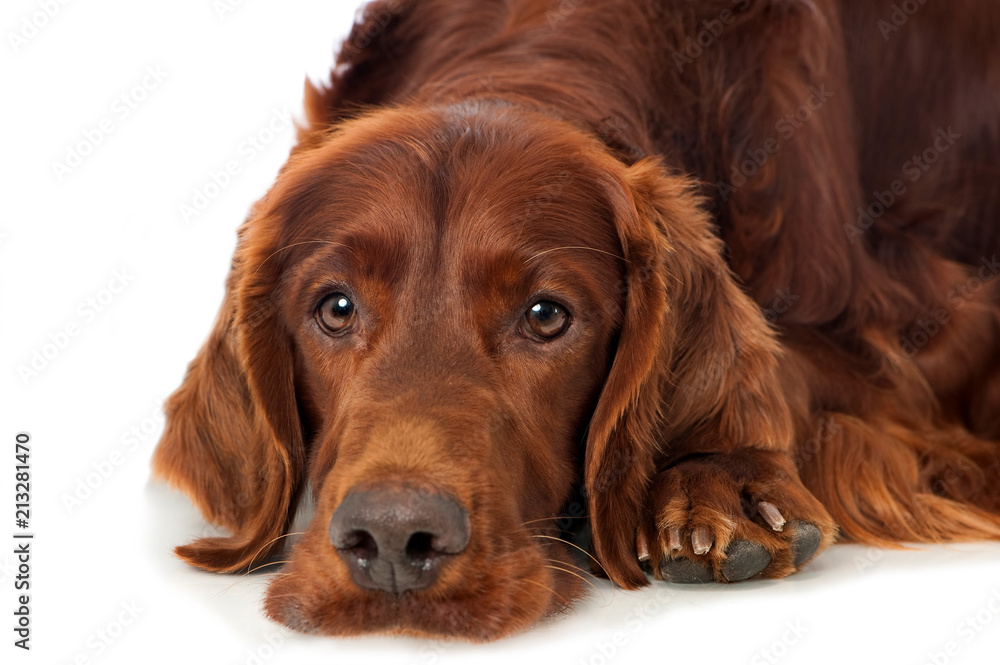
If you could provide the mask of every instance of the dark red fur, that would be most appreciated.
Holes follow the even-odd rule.
[[[980,2],[925,3],[900,29],[883,34],[893,9],[891,0],[385,0],[369,4],[344,44],[329,84],[306,87],[306,123],[279,179],[245,223],[216,329],[168,405],[168,427],[153,459],[156,473],[188,492],[209,519],[232,530],[232,537],[202,539],[177,550],[184,559],[207,570],[241,571],[279,551],[303,488],[310,483],[317,501],[316,517],[268,594],[267,613],[299,630],[332,634],[390,631],[494,640],[572,603],[584,586],[553,520],[582,483],[594,542],[595,569],[628,589],[649,583],[636,557],[636,537],[649,543],[654,571],[671,529],[709,528],[714,548],[704,558],[718,574],[727,544],[739,539],[761,542],[771,556],[768,578],[794,573],[790,530],[773,533],[740,505],[746,499],[772,502],[787,517],[819,526],[823,549],[839,537],[876,545],[1000,538],[1000,290],[994,265],[999,248],[1000,8]],[[395,599],[354,585],[326,534],[331,514],[348,491],[372,482],[419,484],[455,496],[471,512],[472,540],[433,587]],[[558,292],[573,304],[574,324],[561,340],[534,348],[509,334],[511,323],[538,289]],[[330,343],[311,324],[317,298],[335,288],[351,288],[365,308],[365,327],[348,342]],[[905,163],[933,145],[940,130],[959,134],[871,225],[857,223],[862,210],[909,175]],[[774,144],[744,183],[733,170]],[[795,126],[778,123],[811,100],[809,119]],[[694,58],[688,44],[707,29],[712,38]]]

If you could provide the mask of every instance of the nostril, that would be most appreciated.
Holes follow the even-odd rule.
[[[376,540],[368,531],[359,529],[349,531],[338,546],[338,549],[349,550],[360,557],[367,558],[375,558],[378,554],[378,545]]]
[[[445,494],[409,488],[376,487],[348,492],[331,517],[329,531],[330,541],[340,558],[346,563],[352,579],[361,587],[379,589],[397,594],[407,590],[423,588],[433,583],[439,570],[451,556],[461,553],[469,542],[470,524],[468,513],[460,503]]]
[[[416,561],[428,560],[438,553],[433,546],[434,535],[428,532],[416,532],[410,536],[405,549],[406,556],[409,560]]]

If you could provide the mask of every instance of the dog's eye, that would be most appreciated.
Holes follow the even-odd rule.
[[[316,318],[321,327],[329,334],[340,334],[347,330],[352,324],[356,317],[356,309],[353,302],[343,293],[334,293],[324,298],[319,305],[316,312]]]
[[[548,301],[539,301],[530,307],[524,315],[524,320],[529,330],[536,336],[546,340],[553,339],[560,335],[567,329],[570,319],[569,313],[561,305]]]

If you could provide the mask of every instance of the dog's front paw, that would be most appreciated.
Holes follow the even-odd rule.
[[[836,530],[833,520],[821,504],[802,484],[790,459],[783,453],[743,448],[732,453],[710,454],[684,460],[658,474],[651,485],[648,517],[638,530],[636,540],[637,557],[649,567],[656,578],[677,583],[734,582],[756,577],[780,578],[792,574],[834,541]]]

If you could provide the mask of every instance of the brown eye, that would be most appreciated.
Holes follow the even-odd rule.
[[[342,293],[335,293],[324,298],[320,303],[316,312],[316,319],[325,332],[332,334],[340,334],[347,330],[356,319],[356,310],[352,301]]]
[[[536,336],[546,340],[554,339],[560,335],[567,329],[570,319],[569,313],[561,306],[549,301],[540,301],[531,306],[523,316],[529,330]]]

